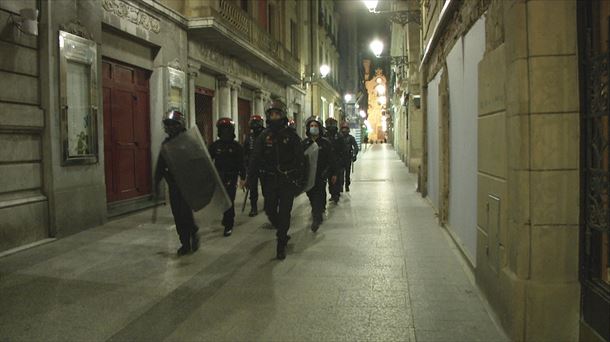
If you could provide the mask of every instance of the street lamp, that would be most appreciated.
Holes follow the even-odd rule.
[[[383,51],[384,45],[382,41],[378,39],[374,39],[370,44],[369,47],[376,57],[380,57]]]
[[[319,75],[315,74],[317,73],[312,73],[311,76],[302,76],[301,81],[301,86],[304,88],[309,84],[318,80],[319,79],[323,79],[329,74],[331,70],[329,66],[326,64],[322,64],[319,69]]]
[[[376,7],[378,3],[378,0],[363,0],[364,3],[367,8],[371,13],[375,13]]]
[[[414,22],[421,25],[421,10],[389,10],[379,11],[376,9],[378,2],[377,0],[362,0],[370,13],[385,15],[389,15],[392,22],[399,24],[403,26],[410,22]]]
[[[322,64],[319,69],[321,78],[325,78],[330,72],[330,67],[326,64]]]
[[[359,114],[363,119],[366,118],[366,112],[362,110],[361,111],[360,109]]]
[[[352,94],[347,93],[347,94],[344,95],[344,98],[345,102],[349,102],[351,101],[353,97]]]

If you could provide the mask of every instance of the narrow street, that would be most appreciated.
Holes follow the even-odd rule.
[[[295,201],[288,256],[285,261],[276,261],[274,230],[269,230],[263,213],[252,219],[240,211],[244,193],[238,193],[236,225],[233,236],[224,239],[220,219],[203,212],[197,215],[202,235],[202,248],[195,254],[180,258],[175,256],[178,242],[168,206],[160,207],[158,223],[151,223],[151,210],[111,221],[104,225],[0,259],[0,340],[93,341],[239,341],[504,341],[508,340],[490,317],[465,263],[443,229],[438,225],[431,207],[416,191],[416,175],[409,174],[390,145],[374,145],[359,156],[350,193],[344,194],[338,205],[329,205],[325,222],[316,234],[310,232],[310,206],[304,194]]]

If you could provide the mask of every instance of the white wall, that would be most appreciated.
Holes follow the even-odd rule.
[[[438,88],[441,76],[444,71],[441,69],[434,78],[433,80],[428,83],[427,102],[427,138],[428,166],[427,183],[428,197],[436,209],[439,210],[439,191],[440,171],[439,167],[440,163],[440,153],[439,144],[440,146],[439,123],[439,96]]]
[[[478,85],[478,64],[482,59],[485,49],[485,19],[481,18],[464,37],[457,41],[447,58],[449,84],[450,124],[450,174],[449,213],[449,228],[474,266],[476,262],[477,216],[477,147]]]

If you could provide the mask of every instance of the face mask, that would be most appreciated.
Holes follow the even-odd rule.
[[[319,135],[319,127],[310,127],[309,129],[309,133],[312,135],[316,136]]]
[[[222,131],[224,132],[220,132],[219,136],[221,140],[229,141],[234,139],[234,135],[232,132],[228,131]]]
[[[331,126],[327,128],[330,135],[334,135],[336,134],[338,130],[337,127],[336,127]]]
[[[284,124],[282,120],[280,119],[276,119],[278,120],[270,120],[268,121],[268,125],[271,130],[279,130]]]

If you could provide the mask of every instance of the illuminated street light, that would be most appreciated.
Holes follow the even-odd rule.
[[[362,118],[366,118],[366,112],[365,112],[362,110],[361,109],[359,113]]]
[[[379,104],[383,106],[384,105],[387,103],[387,100],[385,96],[379,96],[377,100]]]
[[[345,93],[344,98],[345,102],[350,102],[352,99],[353,98],[352,94],[348,94],[350,93],[346,94]]]
[[[382,41],[378,39],[374,39],[370,44],[369,47],[376,57],[380,57],[383,51],[384,45]]]
[[[367,8],[371,13],[375,13],[376,8],[378,3],[378,0],[363,0],[364,3]]]
[[[320,74],[322,78],[325,78],[330,72],[330,67],[326,64],[322,64],[320,67]]]

